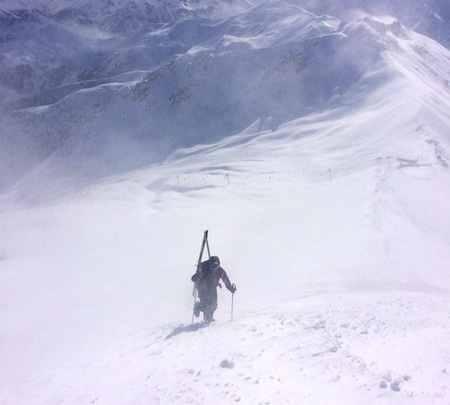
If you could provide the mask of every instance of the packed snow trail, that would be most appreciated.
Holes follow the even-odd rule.
[[[96,404],[228,404],[238,402],[244,404],[357,404],[367,403],[388,404],[447,404],[450,393],[450,355],[447,350],[450,331],[450,299],[448,294],[437,291],[414,291],[407,288],[333,292],[323,286],[323,290],[304,292],[304,298],[248,313],[239,313],[234,323],[226,319],[226,309],[221,310],[218,321],[206,327],[187,327],[181,333],[179,326],[170,324],[129,336],[127,343],[122,349],[94,364],[82,364],[68,375],[62,370],[36,377],[35,387],[42,390],[30,398],[30,391],[23,387],[22,403],[45,404],[63,402],[69,404],[91,403]],[[53,388],[57,387],[53,397],[48,397]]]

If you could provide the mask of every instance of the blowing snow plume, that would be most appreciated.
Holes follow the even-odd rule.
[[[84,1],[67,10],[62,2],[48,1],[45,11],[2,13],[1,64],[16,80],[2,80],[1,164],[10,174],[11,191],[0,198],[0,359],[0,403],[29,404],[228,404],[235,402],[250,404],[446,404],[450,402],[448,339],[450,332],[450,230],[449,51],[442,44],[392,18],[374,16],[358,2],[345,3],[339,14],[312,9],[332,2],[267,1],[226,2],[243,6],[222,17],[215,1],[174,2],[129,3]],[[194,306],[191,277],[197,267],[199,240],[207,228],[211,250],[238,288],[233,295],[218,288],[218,305],[212,325],[191,324]],[[78,176],[76,193],[65,190]],[[40,78],[48,68],[46,91]]]
[[[364,76],[375,74],[382,80],[386,51],[395,50],[395,37],[409,32],[401,23],[384,24],[369,17],[355,22],[307,11],[295,2],[229,2],[226,17],[221,17],[217,2],[174,2],[162,4],[157,2],[147,8],[144,3],[83,3],[78,6],[59,5],[40,9],[37,4],[27,10],[15,10],[10,7],[1,15],[5,40],[1,43],[2,87],[1,145],[2,155],[2,187],[11,186],[26,175],[36,185],[40,177],[61,172],[63,182],[68,175],[80,179],[81,183],[120,171],[162,161],[178,148],[215,141],[239,132],[258,121],[261,128],[275,129],[290,120],[335,106],[351,87],[354,94]],[[85,36],[86,30],[96,30],[104,35]],[[308,9],[323,12],[315,3],[309,2]]]

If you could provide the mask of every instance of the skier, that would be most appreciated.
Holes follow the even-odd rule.
[[[217,297],[217,286],[221,287],[220,280],[222,280],[229,291],[234,294],[236,290],[236,286],[230,282],[228,275],[220,265],[220,259],[216,256],[211,256],[209,260],[202,262],[197,271],[191,278],[197,288],[200,301],[196,302],[194,306],[194,316],[199,318],[200,312],[203,312],[204,320],[206,322],[214,321],[213,315],[218,306]]]

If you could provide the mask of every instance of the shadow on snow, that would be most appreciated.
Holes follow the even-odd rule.
[[[207,323],[199,322],[194,324],[186,325],[181,325],[175,328],[170,334],[166,336],[166,340],[175,336],[182,333],[189,332],[194,332],[198,330],[206,327],[210,325]]]

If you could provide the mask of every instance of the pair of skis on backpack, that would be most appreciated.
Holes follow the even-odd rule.
[[[236,285],[231,283],[225,271],[220,266],[220,259],[216,256],[211,256],[208,240],[208,230],[204,231],[199,257],[197,263],[197,272],[190,278],[194,283],[193,293],[194,301],[193,311],[191,324],[194,324],[194,318],[199,318],[201,310],[201,302],[197,301],[197,283],[198,279],[204,277],[205,272],[215,277],[220,277],[225,283],[232,294],[231,309],[231,321],[233,320],[234,298],[234,294],[236,291]],[[213,313],[204,312],[203,323],[208,324],[215,321],[213,317]],[[202,259],[205,248],[206,247],[208,251],[208,261],[202,263]],[[206,263],[207,268],[204,269]],[[218,271],[220,273],[213,273]],[[217,293],[215,297],[217,300]],[[220,283],[217,284],[221,287]]]

